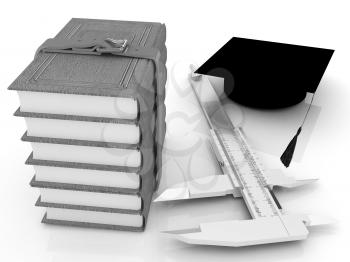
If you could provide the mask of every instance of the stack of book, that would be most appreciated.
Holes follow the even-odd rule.
[[[15,116],[24,117],[27,125],[27,131],[21,140],[30,142],[33,150],[26,163],[34,166],[35,174],[30,184],[40,189],[40,197],[35,205],[47,208],[42,222],[52,224],[138,231],[142,231],[145,227],[153,193],[159,181],[162,160],[161,156],[165,132],[165,107],[164,103],[166,74],[156,74],[155,64],[149,59],[123,57],[116,55],[95,55],[67,53],[47,53],[39,52],[33,61],[14,82],[8,89],[18,91],[21,107],[16,111]],[[126,39],[131,46],[150,47],[159,50],[161,64],[165,65],[166,57],[165,39],[166,35],[165,25],[157,23],[79,19],[72,19],[58,34],[54,39],[73,39],[79,41],[92,41],[97,38],[106,37],[114,39]]]

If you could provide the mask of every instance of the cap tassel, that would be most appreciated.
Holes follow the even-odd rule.
[[[295,135],[288,145],[284,152],[283,153],[280,158],[281,162],[286,166],[284,167],[289,167],[290,164],[293,157],[293,156],[295,149],[298,137],[301,132],[302,128],[302,126],[300,126]]]
[[[281,162],[283,163],[285,167],[289,167],[290,164],[292,160],[294,153],[298,137],[300,134],[302,130],[302,128],[306,120],[314,100],[315,93],[313,93],[311,101],[309,105],[306,113],[304,117],[303,121],[301,125],[298,129],[297,132],[293,138],[290,142],[287,147],[283,153],[280,158]]]

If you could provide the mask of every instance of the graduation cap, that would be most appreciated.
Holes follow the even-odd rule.
[[[197,68],[196,73],[220,77],[224,78],[224,91],[227,97],[240,104],[251,107],[263,109],[279,109],[295,105],[301,102],[305,99],[307,92],[313,93],[312,99],[301,125],[298,129],[296,134],[290,142],[281,157],[282,162],[287,168],[292,160],[297,140],[313,101],[314,95],[330,60],[333,54],[334,50],[303,46],[249,39],[233,37],[198,69]]]

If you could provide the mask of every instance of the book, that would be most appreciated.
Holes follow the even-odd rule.
[[[47,207],[47,212],[43,218],[43,222],[47,224],[64,225],[68,226],[89,227],[105,229],[121,230],[136,231],[142,231],[142,227],[144,226],[144,217],[139,214],[129,214],[109,212],[104,212],[84,210],[63,208],[55,208]]]
[[[166,76],[165,63],[166,59],[165,36],[165,25],[158,23],[81,19],[74,18],[56,35],[55,39],[70,39],[78,41],[92,41],[97,38],[104,37],[127,40],[128,45],[159,49],[160,63],[164,68],[160,73],[156,71],[155,64],[149,59],[111,55],[97,55],[38,52],[34,60],[30,64],[10,86],[9,90],[16,90],[20,99],[20,108],[15,112],[15,116],[23,117],[27,125],[27,131],[21,139],[31,143],[33,150],[26,163],[34,166],[35,172],[31,185],[40,189],[41,196],[36,205],[47,207],[47,212],[43,219],[45,223],[108,228],[140,231],[145,227],[153,193],[160,179],[162,159],[161,155],[166,129],[165,116],[166,112],[164,103]]]
[[[80,185],[73,185],[64,183],[46,182],[37,181],[35,175],[29,183],[34,187],[39,188],[42,201],[44,202],[71,205],[88,206],[104,208],[110,208],[124,210],[136,210],[140,211],[142,208],[142,200],[141,196],[137,194],[138,190],[127,190],[119,188],[98,186]]]
[[[83,169],[62,167],[33,165],[35,172],[36,178],[38,181],[47,182],[65,183],[74,184],[80,184],[97,186],[125,188],[136,189],[140,189],[140,176],[135,172],[110,171],[106,170]]]
[[[153,154],[153,147],[148,146],[142,147],[141,146],[115,143],[101,142],[89,141],[70,139],[63,139],[28,136],[26,132],[22,137],[22,140],[30,142],[33,150],[34,159],[51,160],[56,161],[85,163],[92,164],[111,165],[131,167],[142,167],[142,163],[143,159],[147,158],[146,162],[152,159],[149,155]]]
[[[27,125],[27,132],[29,136],[45,137],[84,140],[130,144],[138,144],[141,139],[141,130],[138,121],[132,120],[119,119],[95,117],[64,115],[39,113],[23,112],[18,109],[14,115],[17,116],[24,117]],[[155,125],[155,117],[150,118],[152,129]]]
[[[52,93],[24,90],[26,91],[18,91],[22,112],[30,112],[65,115],[72,115],[109,118],[124,119],[135,120],[138,115],[138,104],[136,99],[128,97],[101,96],[93,95],[83,95],[59,93]],[[16,90],[16,86],[11,86],[14,90]]]

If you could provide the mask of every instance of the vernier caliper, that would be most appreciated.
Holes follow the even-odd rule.
[[[329,219],[307,215],[287,214],[283,210],[272,190],[273,186],[294,187],[312,182],[317,179],[297,180],[279,173],[265,172],[258,162],[241,129],[233,126],[225,111],[215,90],[205,75],[194,74],[193,69],[190,79],[191,86],[208,123],[209,127],[211,144],[224,175],[217,175],[210,189],[195,186],[211,179],[209,176],[175,185],[167,189],[156,198],[155,202],[222,196],[231,194],[235,197],[243,197],[252,219],[246,220],[233,220],[205,223],[201,223],[198,228],[168,231],[164,232],[182,241],[191,244],[226,246],[231,246],[235,247],[289,241],[301,240],[306,238],[309,233],[307,227],[315,225],[326,224],[330,223]]]

